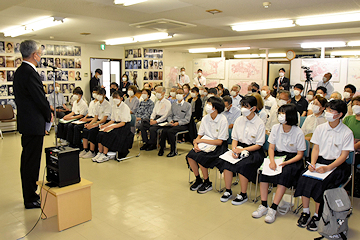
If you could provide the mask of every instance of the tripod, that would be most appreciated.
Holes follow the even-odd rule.
[[[311,83],[312,79],[310,78],[311,79],[306,79],[305,82],[305,87],[303,92],[303,96],[306,97],[308,91],[311,90],[312,90],[312,85]],[[309,87],[310,85],[310,89]]]

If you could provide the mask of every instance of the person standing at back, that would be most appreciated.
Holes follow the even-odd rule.
[[[43,139],[45,134],[45,123],[51,121],[51,113],[49,104],[46,98],[41,80],[36,68],[41,59],[41,52],[40,45],[36,42],[32,40],[25,40],[20,44],[20,49],[23,59],[21,66],[15,72],[13,85],[14,89],[15,100],[17,107],[17,128],[22,135],[21,138],[22,150],[20,171],[21,175],[23,196],[25,208],[29,209],[34,208],[40,208],[39,196],[36,193],[37,188],[36,181],[38,180],[43,143]]]
[[[328,73],[324,74],[323,78],[318,83],[317,88],[321,86],[326,88],[326,95],[325,97],[329,100],[332,93],[333,93],[334,89],[333,85],[332,84],[331,82],[330,84],[331,77],[332,79],[332,75],[329,71]]]
[[[280,90],[285,90],[289,91],[290,89],[290,80],[286,77],[285,76],[285,70],[284,68],[280,68],[279,71],[279,77],[275,78],[275,80],[273,86],[275,97],[276,95],[276,93]]]
[[[99,76],[103,75],[102,74],[102,70],[100,69],[96,69],[95,71],[95,75],[91,78],[90,83],[90,96],[92,96],[92,93],[93,89],[97,86],[101,87]],[[93,99],[92,97],[90,98]]]

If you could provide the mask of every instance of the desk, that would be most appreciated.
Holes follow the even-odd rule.
[[[92,219],[91,204],[91,186],[93,183],[87,180],[82,178],[79,183],[60,188],[58,187],[51,188],[45,185],[42,188],[43,181],[38,181],[37,184],[38,186],[42,187],[41,193],[40,200],[41,198],[41,206],[43,209],[43,213],[42,218],[49,218],[57,215],[58,223],[58,230],[61,231]],[[46,197],[46,203],[44,208],[44,203]]]

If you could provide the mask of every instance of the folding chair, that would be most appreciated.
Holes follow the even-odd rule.
[[[185,152],[179,153],[177,150],[178,136],[180,134],[184,134],[189,133],[189,130],[185,130],[183,131],[177,132],[175,135],[175,139],[176,137],[175,142],[175,152],[178,152],[178,156],[179,156]]]
[[[345,187],[350,181],[351,179],[351,204],[353,205],[354,190],[355,170],[355,152],[353,151],[352,150],[349,154],[347,160],[346,158],[346,163],[350,165],[351,165],[351,173],[347,181],[343,184],[339,186],[341,187]]]
[[[4,105],[1,105],[0,108],[0,123],[16,122],[17,120],[12,106],[8,104]],[[3,134],[1,128],[0,130],[0,135],[3,140]],[[17,129],[16,130],[17,132]]]
[[[299,127],[301,128],[306,118],[306,116],[301,116],[300,119],[300,126]]]

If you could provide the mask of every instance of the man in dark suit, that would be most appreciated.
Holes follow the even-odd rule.
[[[20,171],[21,175],[23,196],[25,208],[40,208],[39,196],[36,193],[37,188],[36,181],[38,180],[43,143],[43,138],[45,134],[45,123],[51,121],[51,113],[49,104],[45,96],[41,79],[36,69],[41,59],[41,52],[40,45],[36,42],[32,40],[25,40],[20,44],[20,49],[23,59],[21,66],[15,72],[13,85],[14,87],[15,100],[17,107],[17,128],[22,135],[21,138],[22,150]]]
[[[274,93],[275,97],[278,90],[285,90],[289,91],[290,89],[290,81],[289,79],[285,77],[285,70],[284,68],[280,68],[279,71],[279,77],[275,78],[275,81],[273,85]]]
[[[91,99],[93,99],[92,94],[93,90],[96,86],[100,86],[98,87],[102,86],[100,85],[100,81],[99,76],[103,75],[102,74],[102,70],[100,69],[96,69],[95,71],[95,75],[91,78],[90,83],[90,93]]]

